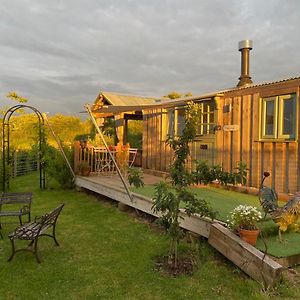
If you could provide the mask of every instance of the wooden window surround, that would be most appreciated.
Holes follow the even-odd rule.
[[[268,97],[261,99],[261,140],[295,140],[296,136],[296,94],[287,94],[289,95],[284,95]]]

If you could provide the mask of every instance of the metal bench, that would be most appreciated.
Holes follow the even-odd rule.
[[[19,220],[21,226],[23,224],[22,220],[22,216],[24,215],[28,215],[28,222],[30,222],[31,207],[32,197],[32,193],[30,192],[13,192],[7,193],[9,192],[5,193],[0,194],[0,229],[1,227],[1,218],[4,217],[18,216]]]
[[[39,237],[44,236],[48,236],[53,238],[56,245],[59,246],[59,243],[57,242],[55,234],[56,222],[64,205],[63,203],[56,208],[50,212],[41,217],[37,217],[31,222],[19,227],[15,229],[16,230],[8,235],[11,242],[12,248],[12,253],[8,260],[11,261],[14,256],[16,252],[23,251],[29,251],[33,253],[36,259],[39,264],[41,261],[38,254],[38,241]],[[15,245],[15,240],[26,240],[30,241],[29,245],[25,248],[21,248],[16,250]],[[52,229],[52,234],[45,233],[48,229]]]

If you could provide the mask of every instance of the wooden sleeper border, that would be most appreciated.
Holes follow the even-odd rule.
[[[207,238],[210,245],[211,245],[223,255],[233,262],[237,266],[252,278],[265,286],[271,287],[277,284],[281,279],[281,274],[284,269],[282,265],[277,262],[254,247],[242,240],[231,231],[224,226],[222,222],[218,221],[212,222],[211,220],[194,215],[189,217],[182,211],[182,216],[181,227],[185,229]],[[75,182],[78,187],[84,188],[105,196],[151,215],[158,217],[152,210],[153,201],[149,198],[132,192],[133,197],[133,201],[130,200],[125,190],[119,186],[111,184],[100,183],[97,179],[95,180],[91,177],[85,178],[77,175]]]

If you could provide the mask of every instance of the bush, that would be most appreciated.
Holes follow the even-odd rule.
[[[233,184],[239,184],[246,185],[247,179],[247,171],[248,171],[246,163],[242,161],[237,162],[237,172],[231,172],[223,171],[221,166],[217,165],[210,167],[206,161],[196,160],[195,163],[196,167],[193,173],[193,178],[196,183],[202,183],[206,185],[216,180],[220,182],[222,185]]]
[[[248,169],[246,163],[242,161],[238,161],[240,162],[237,162],[237,168],[236,166],[237,171],[235,179],[236,183],[243,184],[241,185],[246,185],[247,179],[247,173]]]
[[[62,155],[59,150],[49,145],[45,145],[44,152],[44,159],[45,169],[46,175],[55,180],[59,183],[62,188],[66,189],[70,188],[74,188],[74,179]],[[73,163],[73,150],[70,148],[64,147],[64,151],[72,167]]]
[[[195,162],[196,168],[194,172],[193,173],[194,181],[197,183],[204,184],[206,185],[212,182],[216,179],[216,175],[212,168],[209,167],[206,161],[196,160]]]
[[[135,186],[136,188],[143,187],[144,185],[143,178],[143,174],[141,169],[140,168],[130,167],[132,168],[128,168],[128,178],[129,184]]]

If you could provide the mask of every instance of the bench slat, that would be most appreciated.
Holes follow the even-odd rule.
[[[25,239],[27,240],[34,239],[43,233],[49,228],[55,225],[57,219],[64,205],[65,204],[62,204],[49,213],[41,217],[36,217],[34,221],[17,228],[14,232],[9,235],[10,238],[17,239]]]

